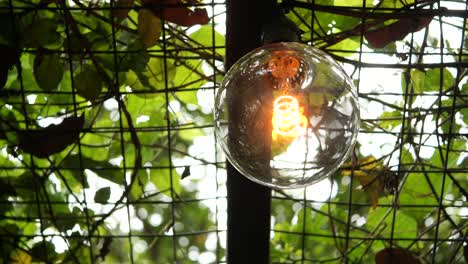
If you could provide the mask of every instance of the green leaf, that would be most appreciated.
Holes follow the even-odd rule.
[[[392,231],[392,222],[395,221],[394,226],[394,230],[398,231],[393,234],[395,238],[403,238],[412,237],[416,236],[418,231],[417,224],[416,220],[399,210],[397,210],[395,218],[393,220],[393,212],[386,213],[390,208],[378,207],[374,210],[369,211],[367,219],[367,223],[364,225],[373,230],[378,226],[382,229],[382,233],[379,235],[385,236],[389,236]],[[409,245],[412,241],[400,241],[399,244],[401,246]],[[389,198],[382,198],[387,200],[386,202],[382,201],[382,203],[388,203]],[[379,225],[382,222],[380,226]]]
[[[84,116],[78,117],[73,117],[73,116],[64,119],[59,125],[51,125],[43,129],[21,131],[19,134],[19,148],[26,152],[41,158],[45,158],[53,154],[60,152],[70,145],[77,141],[84,124]]]
[[[9,109],[4,106],[0,106],[0,139],[5,139],[11,144],[18,144],[18,133],[15,132],[19,129],[18,126],[19,124],[17,120],[18,118],[22,119],[23,117],[14,109]]]
[[[381,8],[393,8],[398,9],[396,8],[401,8],[406,4],[408,5],[414,3],[414,0],[407,0],[403,2],[404,1],[396,0],[382,0],[378,2],[381,4],[377,5]]]
[[[101,134],[87,133],[83,136],[82,136],[80,141],[82,145],[81,149],[83,156],[87,158],[91,156],[94,161],[104,162],[108,164],[107,160],[107,156],[109,151],[108,147],[113,140],[111,134],[104,136]],[[95,120],[93,125],[96,127],[111,127],[114,123],[110,122],[106,122],[109,120],[107,118],[111,115],[109,111],[101,111],[104,113],[90,113],[91,116],[95,116],[99,117]],[[105,122],[103,121],[106,117]]]
[[[384,112],[379,118],[379,125],[386,129],[392,129],[401,124],[402,113],[399,111],[391,111],[389,112]]]
[[[358,49],[359,47],[359,42],[356,37],[351,37],[353,38],[347,38],[329,47],[328,49],[334,50],[338,50],[338,51],[333,51],[334,54],[341,56],[345,56],[345,57],[354,55],[354,53],[352,52],[339,52],[340,49],[341,50],[350,51],[354,51]]]
[[[179,73],[182,67],[176,67],[174,64],[174,60],[168,58],[166,65],[166,70],[165,67],[164,60],[160,58],[153,58],[155,57],[149,59],[144,71],[131,70],[126,73],[126,77],[127,83],[133,90],[138,91],[148,91],[161,90],[166,87],[166,76],[167,78],[168,85],[171,85],[171,81],[175,79],[176,71]],[[143,96],[137,93],[136,96]]]
[[[18,250],[13,251],[10,256],[10,261],[12,261],[8,263],[12,264],[30,264],[32,260],[32,258],[27,252],[20,250],[16,249]]]
[[[98,98],[101,92],[103,85],[101,77],[98,72],[91,68],[85,68],[82,72],[78,73],[74,78],[74,85],[78,94],[88,100],[93,101]]]
[[[146,115],[150,117],[149,121],[154,125],[158,126],[162,126],[166,124],[165,114],[165,110],[161,110],[166,107],[166,102],[164,97],[160,94],[153,96],[143,94],[141,95],[132,94],[127,96],[127,104],[128,110],[132,112],[136,116]],[[165,137],[165,135],[153,135],[149,138],[150,142],[144,142],[148,144],[153,144],[153,141],[160,137]],[[141,136],[141,140],[145,140],[144,139],[145,134]]]
[[[441,146],[441,151],[435,151],[433,155],[430,159],[429,161],[431,165],[436,166],[439,168],[443,168],[444,166],[445,164],[447,168],[452,168],[456,167],[457,162],[462,152],[462,151],[466,149],[466,141],[462,140],[453,139],[451,142],[450,149],[449,151],[447,160],[446,161],[447,148],[446,144]],[[456,151],[451,151],[453,150],[458,150]],[[446,164],[443,162],[444,160]]]
[[[56,226],[60,231],[64,232],[64,231],[72,229],[77,223],[77,219],[76,219],[72,216],[78,217],[78,218],[82,215],[69,214],[71,213],[66,214],[60,213],[61,214],[56,214]]]
[[[110,253],[111,250],[110,247],[113,240],[113,238],[111,237],[105,237],[101,247],[99,251],[99,257],[104,261],[106,256]]]
[[[468,245],[465,245],[464,248],[464,258],[467,263],[468,263]]]
[[[420,221],[430,213],[433,208],[424,206],[431,205],[436,205],[438,202],[433,195],[430,189],[427,181],[423,173],[410,173],[407,178],[405,182],[402,190],[399,197],[399,203],[404,206],[405,205],[411,205],[415,207],[403,207],[399,210],[407,215],[413,217],[415,220]],[[430,180],[433,185],[438,185],[439,175],[435,174],[428,175]],[[421,207],[417,207],[418,204]]]
[[[83,39],[81,38],[86,38],[86,36],[80,35],[74,32],[70,32],[69,37],[65,39],[64,43],[64,47],[69,50],[72,54],[69,54],[73,60],[79,60],[82,58],[85,48],[84,50]]]
[[[8,78],[8,73],[11,68],[18,62],[19,58],[19,53],[17,48],[3,45],[0,45],[0,57],[2,58],[0,61],[0,89],[2,89],[5,85]]]
[[[63,159],[61,163],[61,167],[66,168],[70,170],[70,173],[76,181],[78,183],[83,185],[83,188],[89,188],[89,186],[88,181],[84,172],[84,168],[95,168],[85,163],[86,158],[82,156],[81,160],[82,162],[81,167],[80,164],[80,157],[77,155],[68,155],[67,157]]]
[[[0,9],[0,44],[3,45],[7,45],[12,46],[16,43],[15,39],[16,35],[15,29],[17,29],[12,25],[18,25],[19,20],[17,16],[12,16],[13,12],[8,11],[7,8],[8,8],[8,4],[7,4],[4,9]]]
[[[419,70],[412,70],[410,74],[411,74],[411,80],[413,85],[414,91],[414,92],[419,93],[420,93],[424,90],[425,82],[425,73]],[[405,89],[405,87],[402,87],[402,89]]]
[[[110,197],[110,193],[111,193],[110,187],[103,187],[96,191],[95,195],[94,200],[96,203],[100,203],[103,204],[107,202]]]
[[[86,168],[93,171],[100,177],[110,181],[119,185],[123,183],[123,176],[119,167],[112,165],[105,160],[103,161],[98,161],[88,157],[82,155],[81,160],[82,164],[81,165],[82,168]],[[62,162],[62,168],[70,168],[72,172],[77,174],[73,176],[77,179],[80,179],[82,172],[77,168],[80,168],[80,160],[78,155],[68,155]]]
[[[165,192],[171,189],[171,186],[174,192],[179,193],[180,193],[181,189],[180,182],[180,177],[176,170],[172,170],[172,173],[170,173],[169,169],[163,169],[161,170],[151,170],[150,175],[150,181],[157,187],[159,191],[165,191]],[[171,183],[171,174],[172,176],[172,186]]]
[[[216,31],[213,31],[213,29],[211,25],[205,25],[201,27],[196,31],[189,35],[189,37],[201,45],[205,47],[211,47],[215,45],[218,46],[223,46],[225,42],[225,37],[221,34]],[[217,49],[217,51],[220,51],[221,55],[224,55],[225,51],[224,47],[222,50]],[[213,37],[213,32],[214,34],[214,40]]]
[[[467,124],[468,124],[468,108],[464,107],[466,108],[461,109],[460,112],[461,115],[464,123]]]
[[[57,31],[58,22],[52,19],[46,18],[45,19],[33,20],[31,24],[25,30],[23,34],[23,44],[25,47],[34,48],[45,47],[52,44],[58,44],[61,39],[61,35]]]
[[[345,6],[350,7],[348,6],[355,7],[362,7],[363,3],[363,1],[361,0],[334,0],[333,2],[333,6]],[[371,1],[366,1],[366,6],[373,6],[373,2]]]
[[[4,260],[8,260],[10,257],[10,255],[17,246],[17,245],[20,240],[20,236],[21,232],[17,225],[10,223],[5,222],[7,221],[1,221],[0,224],[0,246],[1,244],[0,251],[0,257],[2,261],[0,261],[0,263],[10,263],[8,262],[1,262]],[[0,215],[4,215],[1,212]]]
[[[439,91],[440,87],[440,80],[441,74],[439,69],[430,69],[425,72],[415,69],[410,71],[412,84],[415,93],[421,93],[429,91]],[[444,91],[451,87],[454,83],[454,79],[452,75],[448,69],[444,68],[443,71],[443,78],[442,91]],[[403,91],[406,88],[402,86]]]
[[[468,124],[468,107],[465,107],[461,109],[460,112],[461,115],[464,123],[467,124]],[[461,94],[466,95],[468,95],[468,83],[464,83],[461,90]]]
[[[337,34],[337,33],[352,29],[360,23],[360,19],[358,18],[347,16],[334,14],[326,12],[313,12],[318,23],[314,23],[314,30],[317,32],[323,32],[324,28],[329,36],[333,39],[332,34]],[[322,4],[327,5],[333,5],[333,0],[321,0]]]
[[[147,70],[145,73],[145,75],[148,79],[149,84],[156,89],[164,89],[166,85],[165,81],[167,75],[167,81],[168,83],[176,78],[176,74],[179,74],[183,67],[176,67],[173,60],[168,60],[164,64],[164,60],[159,58],[151,58],[147,66]]]
[[[191,174],[190,170],[190,166],[185,166],[184,170],[181,176],[181,179],[183,179],[190,176]]]
[[[289,12],[286,14],[289,20],[291,20],[294,24],[298,26],[298,28],[304,32],[305,36],[310,30],[309,26],[305,23],[303,21],[309,21],[310,21],[312,16],[312,11],[307,9],[301,8],[294,8],[294,14],[293,12]],[[331,2],[332,4],[332,0],[328,0]],[[299,15],[294,15],[297,14]]]
[[[153,46],[158,42],[161,35],[162,29],[162,24],[160,19],[156,16],[148,9],[140,9],[138,17],[138,33],[142,42],[146,48]]]
[[[128,45],[127,51],[129,52],[122,56],[119,65],[119,71],[126,72],[130,70],[137,72],[144,72],[148,63],[150,58],[148,54],[145,50],[143,45],[139,39]]]
[[[438,122],[444,134],[443,137],[448,137],[448,132],[454,133],[458,133],[458,132],[461,127],[461,125],[457,124],[454,118],[454,122],[450,122],[453,115],[451,109],[448,110],[442,111],[441,112],[439,116],[435,115],[433,116],[433,120],[436,120],[438,116],[439,117]],[[442,106],[448,107],[451,108],[453,103],[453,99],[442,100]],[[465,108],[460,110],[461,115],[462,114],[464,110],[468,109],[468,108]],[[461,101],[458,103],[463,104]]]
[[[0,198],[3,196],[17,196],[17,194],[14,186],[12,185],[8,182],[1,179],[0,180]]]
[[[183,61],[185,64],[177,67],[174,78],[172,80],[171,85],[175,87],[194,88],[203,86],[207,81],[205,77],[206,75],[202,67],[203,61],[199,59],[187,59]],[[180,52],[180,56],[193,56],[193,54],[189,52]]]
[[[33,261],[42,261],[50,264],[55,257],[56,256],[55,247],[53,243],[46,241],[42,241],[33,245],[32,249],[31,250],[31,255],[33,259]]]
[[[61,64],[59,56],[56,54],[47,54],[39,53],[34,60],[34,76],[40,88],[46,91],[52,91],[57,90],[58,86],[63,78],[64,70],[63,65]]]

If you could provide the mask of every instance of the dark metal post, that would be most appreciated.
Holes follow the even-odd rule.
[[[227,260],[229,264],[246,264],[253,263],[258,264],[269,263],[271,193],[270,189],[250,181],[238,172],[232,165],[228,164],[227,169],[228,213]],[[241,56],[262,45],[261,35],[264,22],[269,19],[276,4],[275,0],[227,0],[227,27],[226,50],[226,69],[230,68]]]

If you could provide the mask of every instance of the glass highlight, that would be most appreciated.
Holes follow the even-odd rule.
[[[352,81],[332,58],[323,52],[310,46],[298,43],[276,43],[263,46],[250,52],[233,65],[226,75],[221,87],[218,89],[215,102],[215,132],[219,145],[232,165],[245,176],[258,183],[274,188],[294,188],[303,187],[319,181],[333,174],[349,156],[354,145],[359,127],[359,110],[355,88]]]

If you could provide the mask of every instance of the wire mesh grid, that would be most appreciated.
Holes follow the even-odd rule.
[[[272,213],[272,261],[278,263],[340,263],[464,263],[463,253],[466,249],[467,215],[466,119],[464,112],[466,108],[466,24],[467,6],[465,1],[334,1],[334,6],[326,1],[284,1],[290,12],[289,17],[305,30],[308,43],[325,50],[343,65],[356,84],[361,107],[361,130],[352,160],[330,179],[308,188],[304,192],[276,191],[273,196]]]
[[[165,4],[148,1],[19,1],[0,1],[2,73],[5,84],[0,90],[1,144],[0,245],[3,263],[28,263],[32,261],[74,263],[225,263],[226,212],[224,159],[217,149],[213,132],[212,101],[223,74],[225,2],[221,1],[190,2],[169,1]],[[467,224],[466,109],[467,90],[466,63],[466,26],[467,4],[462,1],[283,1],[290,18],[305,31],[304,41],[325,50],[344,66],[358,86],[362,124],[354,157],[334,177],[303,190],[273,192],[270,259],[275,263],[372,263],[376,254],[386,248],[397,248],[396,257],[418,258],[430,263],[462,263]],[[368,33],[400,22],[409,28],[406,35],[382,48],[371,47]],[[206,25],[185,27],[192,23]]]
[[[0,6],[2,60],[7,61],[2,65],[1,116],[2,165],[1,188],[1,263],[30,263],[34,261],[49,263],[222,263],[224,258],[223,236],[226,227],[219,215],[225,203],[224,172],[219,167],[212,127],[211,102],[223,71],[224,37],[218,31],[223,31],[224,2],[191,3],[138,1],[1,1]]]

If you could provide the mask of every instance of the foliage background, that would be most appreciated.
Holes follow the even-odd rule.
[[[226,202],[224,159],[216,147],[213,132],[212,104],[215,90],[223,76],[225,2],[166,1],[168,14],[146,1],[95,1],[1,0],[0,5],[0,172],[0,263],[219,263],[225,261]],[[385,248],[398,248],[393,252],[401,263],[463,263],[467,232],[467,99],[468,95],[466,21],[467,4],[462,1],[365,1],[318,0],[314,1],[285,1],[289,17],[304,30],[303,40],[328,52],[343,65],[358,87],[362,124],[354,157],[332,178],[304,190],[276,191],[272,203],[272,223],[271,258],[273,263],[373,263]],[[195,12],[205,8],[208,20],[185,21],[187,9]],[[369,32],[374,32],[378,39],[390,35],[388,44],[378,48]],[[422,10],[434,11],[433,15],[413,15]],[[174,3],[183,4],[177,9]]]

